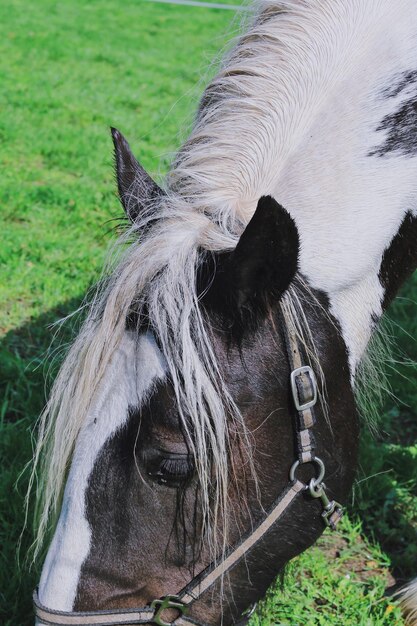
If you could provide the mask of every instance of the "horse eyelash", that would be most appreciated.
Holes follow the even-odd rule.
[[[161,463],[159,470],[164,473],[168,474],[172,476],[180,476],[180,477],[191,474],[194,468],[194,466],[190,459],[180,458],[164,458]]]

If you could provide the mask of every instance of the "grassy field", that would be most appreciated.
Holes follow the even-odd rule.
[[[238,20],[232,11],[153,4],[138,0],[119,3],[114,0],[39,0],[35,3],[9,0],[0,4],[0,163],[0,199],[2,243],[0,250],[1,345],[0,480],[0,623],[6,626],[32,625],[31,592],[39,574],[36,568],[29,572],[24,559],[31,541],[30,530],[23,533],[19,564],[16,549],[23,524],[23,499],[26,487],[27,471],[16,481],[31,456],[32,432],[45,398],[45,377],[59,360],[60,351],[45,357],[54,333],[49,324],[78,307],[88,287],[98,278],[112,234],[112,219],[122,214],[115,195],[109,125],[117,126],[126,134],[144,166],[155,175],[162,174],[191,121],[194,106],[214,59],[238,26]],[[252,620],[254,624],[383,626],[402,623],[395,603],[383,598],[384,588],[417,573],[417,396],[415,367],[397,365],[391,379],[394,395],[384,406],[379,433],[374,439],[364,430],[361,463],[351,514],[339,535],[324,535],[320,543],[289,566],[284,591],[277,584]],[[392,310],[394,341],[405,355],[417,361],[416,279],[407,284]],[[63,332],[63,344],[70,339],[70,329]]]

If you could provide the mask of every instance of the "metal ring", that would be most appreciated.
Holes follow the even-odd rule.
[[[311,479],[310,484],[312,480],[315,488],[322,482],[325,475],[325,466],[323,462],[319,457],[316,457],[305,463],[316,463],[319,468],[319,474],[317,478]],[[298,468],[301,464],[306,464],[299,461],[301,460],[296,460],[291,467],[289,475],[290,481],[293,482],[295,481],[295,473]]]

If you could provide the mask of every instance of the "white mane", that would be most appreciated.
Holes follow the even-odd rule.
[[[373,135],[361,115],[344,110],[346,77],[359,85],[353,102],[360,100],[360,111],[368,95],[369,125],[385,114],[384,103],[375,108],[376,91],[383,83],[382,68],[371,86],[359,63],[381,45],[381,33],[394,12],[392,0],[286,0],[259,3],[259,12],[206,91],[191,136],[179,152],[167,180],[167,195],[156,202],[130,231],[136,237],[114,271],[92,302],[87,320],[63,364],[42,419],[35,465],[41,462],[39,543],[59,508],[63,488],[76,441],[107,368],[124,335],[126,318],[133,302],[137,311],[145,310],[157,334],[173,382],[181,415],[192,415],[195,452],[203,494],[209,494],[208,448],[216,471],[218,507],[226,507],[228,466],[226,414],[230,414],[244,433],[241,415],[225,388],[200,311],[195,288],[197,270],[206,252],[232,249],[262,195],[271,194],[294,215],[302,237],[301,270],[313,287],[323,288],[333,295],[332,306],[348,336],[355,311],[341,313],[348,288],[358,290],[380,261],[381,255],[398,227],[399,208],[395,207],[389,219],[384,215],[371,239],[375,249],[355,256],[350,265],[340,260],[340,237],[349,239],[359,224],[364,228],[370,215],[365,213],[367,194],[354,218],[346,215],[349,184],[338,174],[343,189],[333,189],[334,169],[351,168],[357,145],[345,147],[350,141],[335,134],[333,158],[331,154],[335,111],[346,123],[346,134],[362,132],[370,148],[381,139]],[[372,278],[369,305],[363,315],[356,313],[360,323],[361,344],[352,339],[353,367],[368,341],[368,319],[381,303]],[[159,221],[144,236],[140,234],[145,224],[157,216]],[[409,171],[405,166],[400,173],[410,195]],[[384,169],[386,181],[398,171],[397,165]],[[323,137],[309,133],[322,127],[328,130]],[[400,0],[401,15],[412,0]],[[340,163],[338,153],[344,141],[346,154]],[[311,158],[306,174],[299,168]],[[313,165],[323,169],[316,178]],[[393,60],[384,75],[388,80]],[[361,145],[364,157],[369,147]]]

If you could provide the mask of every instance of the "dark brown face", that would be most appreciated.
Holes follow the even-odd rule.
[[[198,482],[189,443],[181,425],[172,388],[168,380],[163,380],[155,387],[154,392],[142,408],[131,407],[126,425],[107,441],[95,463],[86,491],[86,514],[92,533],[90,550],[81,570],[74,611],[145,606],[154,599],[170,594],[176,594],[197,574],[209,564],[209,553],[201,532],[201,512]],[[252,438],[252,446],[260,491],[259,500],[247,469],[247,458],[236,438],[232,437],[230,454],[236,481],[230,488],[230,544],[235,543],[250,526],[250,519],[260,519],[289,482],[288,471],[296,457],[293,423],[293,409],[289,386],[289,363],[280,330],[278,304],[265,319],[236,343],[224,330],[218,330],[213,339],[219,363],[228,388],[239,407]],[[302,495],[276,528],[247,555],[247,562],[232,569],[224,600],[220,605],[218,585],[214,593],[206,592],[191,608],[190,615],[209,624],[219,624],[222,609],[227,625],[251,603],[261,597],[284,563],[313,543],[323,529],[320,503]],[[337,500],[345,500],[353,478],[358,435],[345,348],[336,329],[316,305],[306,309],[326,378],[332,434],[319,408],[316,435],[319,456],[325,461],[327,470],[326,485]],[[304,470],[309,475],[311,467]]]

